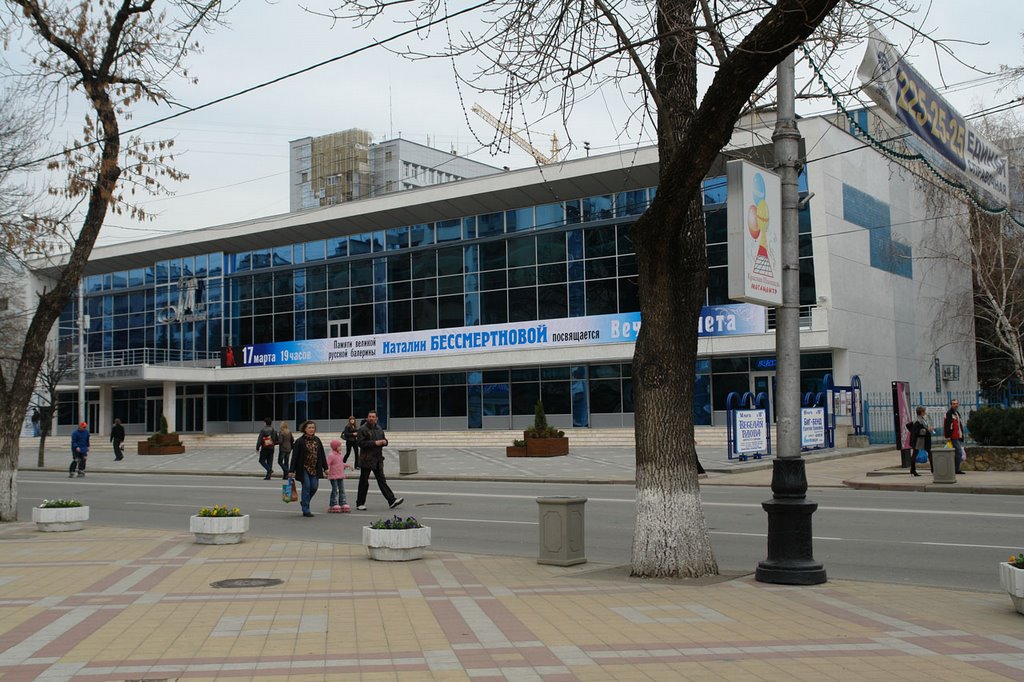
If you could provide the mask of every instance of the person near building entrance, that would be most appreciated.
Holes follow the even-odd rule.
[[[384,472],[384,457],[382,448],[388,445],[384,430],[378,424],[378,417],[376,411],[370,411],[367,416],[366,421],[358,430],[358,441],[359,453],[357,457],[360,469],[360,476],[357,491],[357,509],[365,511],[369,482],[369,476],[372,472],[383,495],[392,509],[397,507],[403,502],[405,498],[396,497],[388,485]]]
[[[278,453],[278,465],[282,468],[283,474],[283,479],[287,480],[288,476],[289,460],[293,446],[294,440],[294,436],[290,430],[287,421],[281,421],[278,437],[279,444]]]
[[[346,425],[343,430],[341,436],[346,445],[346,450],[343,461],[347,463],[353,450],[355,451],[355,468],[359,468],[358,428],[355,416],[350,416]]]
[[[278,435],[271,425],[272,421],[269,416],[264,419],[265,426],[260,431],[258,435],[256,447],[259,458],[259,462],[264,468],[266,472],[264,480],[271,480],[273,469],[273,464],[275,447],[277,443]]]
[[[954,454],[955,474],[963,474],[961,467],[964,456],[963,442],[965,435],[965,425],[959,410],[959,399],[953,398],[945,415],[943,429],[943,434],[946,439],[950,441],[954,450]]]
[[[123,460],[123,450],[122,445],[125,439],[125,431],[120,419],[115,417],[114,423],[111,429],[110,438],[110,442],[112,443],[115,457],[115,461],[119,461]]]
[[[41,417],[38,408],[34,408],[31,416],[31,420],[33,431],[33,437],[40,437],[40,423]]]
[[[84,421],[79,424],[78,429],[72,432],[71,437],[72,461],[69,470],[69,478],[75,477],[77,469],[77,476],[84,477],[85,473],[86,461],[90,444],[90,434],[88,430],[88,424]]]
[[[926,408],[920,405],[916,409],[916,420],[905,425],[910,434],[912,451],[911,461],[911,476],[920,476],[917,470],[917,455],[922,450],[926,452],[930,469],[932,465],[932,449],[931,426],[927,417]]]
[[[316,435],[316,424],[312,421],[306,421],[301,428],[302,434],[296,439],[293,445],[289,478],[301,482],[300,506],[304,517],[310,517],[314,516],[310,508],[312,498],[318,490],[319,479],[323,476],[328,467],[324,447],[321,440]]]

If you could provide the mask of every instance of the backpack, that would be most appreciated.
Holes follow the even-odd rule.
[[[263,448],[271,448],[275,446],[275,444],[273,432],[264,435],[262,439],[262,444]]]

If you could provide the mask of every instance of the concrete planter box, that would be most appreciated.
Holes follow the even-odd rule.
[[[1024,471],[1024,446],[970,446],[965,448],[966,460],[961,464],[964,471]]]
[[[552,496],[537,498],[539,517],[539,550],[537,563],[560,566],[570,566],[587,562],[584,546],[585,525],[584,508],[587,498],[581,498]]]
[[[408,561],[422,558],[426,547],[430,547],[431,537],[431,531],[430,527],[397,530],[393,529],[375,529],[368,527],[363,527],[363,543],[370,559],[381,561]]]
[[[527,448],[524,446],[521,447],[517,446],[506,446],[506,457],[528,457]]]
[[[200,544],[236,544],[241,542],[243,536],[249,529],[249,514],[235,517],[201,517],[193,514],[190,518],[190,530],[195,536],[195,543]]]
[[[37,530],[44,532],[60,532],[81,530],[85,521],[89,519],[89,507],[84,505],[79,507],[43,508],[36,507],[32,509],[32,520],[37,524]]]
[[[1024,569],[1017,568],[1008,562],[1004,562],[999,565],[1001,587],[1008,592],[1016,610],[1019,614],[1024,614]]]
[[[563,456],[568,454],[568,437],[557,437],[553,438],[526,438],[526,456],[531,457],[540,457]]]

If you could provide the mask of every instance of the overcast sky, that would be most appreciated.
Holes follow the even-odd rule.
[[[516,168],[531,165],[531,158],[515,147],[511,154],[493,155],[484,145],[493,139],[494,131],[467,109],[475,101],[497,113],[501,101],[463,89],[461,98],[453,80],[450,62],[410,62],[377,48],[255,92],[149,129],[147,137],[174,137],[178,167],[190,174],[190,180],[175,186],[176,196],[143,201],[146,210],[159,214],[156,220],[140,224],[124,216],[109,216],[100,237],[101,245],[283,213],[288,210],[288,140],[319,135],[354,127],[370,130],[376,142],[398,136],[468,156],[485,163]],[[190,71],[200,79],[199,85],[176,87],[177,100],[190,107],[328,59],[396,32],[389,23],[358,31],[306,13],[291,1],[244,0],[231,14],[231,26],[204,38],[205,53],[190,60]],[[964,44],[956,47],[961,59],[991,72],[1003,64],[1024,65],[1020,0],[937,0],[924,24],[942,37],[989,43],[982,47]],[[623,140],[618,95],[610,91],[578,106],[570,128],[577,145],[586,139],[597,154],[636,144],[637,133]],[[942,92],[963,115],[1021,96],[1021,88],[1000,91],[990,82],[955,87]],[[920,44],[909,55],[915,67],[937,87],[943,82],[933,54]],[[980,77],[947,58],[942,64],[945,83],[956,84]],[[531,126],[532,140],[544,150],[559,121],[550,119]],[[801,105],[805,114],[830,110],[827,102]],[[885,28],[894,41],[906,46],[907,33]],[[160,112],[138,114],[131,123],[150,121]],[[580,148],[569,156],[584,155]]]

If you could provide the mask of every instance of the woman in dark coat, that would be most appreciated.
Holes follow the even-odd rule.
[[[926,410],[923,406],[916,407],[916,420],[906,425],[910,435],[910,444],[913,449],[911,455],[911,476],[919,476],[916,469],[918,452],[922,450],[926,451],[930,468],[932,465],[932,447],[931,426],[927,417]]]
[[[316,424],[312,421],[307,421],[301,426],[302,434],[295,440],[293,445],[289,478],[293,480],[298,480],[301,484],[301,494],[300,501],[303,517],[313,517],[310,507],[310,503],[318,488],[319,479],[323,477],[327,468],[326,455],[322,441],[316,435]]]
[[[289,426],[287,421],[281,421],[280,428],[278,434],[279,441],[278,460],[278,464],[282,468],[283,478],[287,481],[290,457],[294,441],[294,434],[290,431]]]

